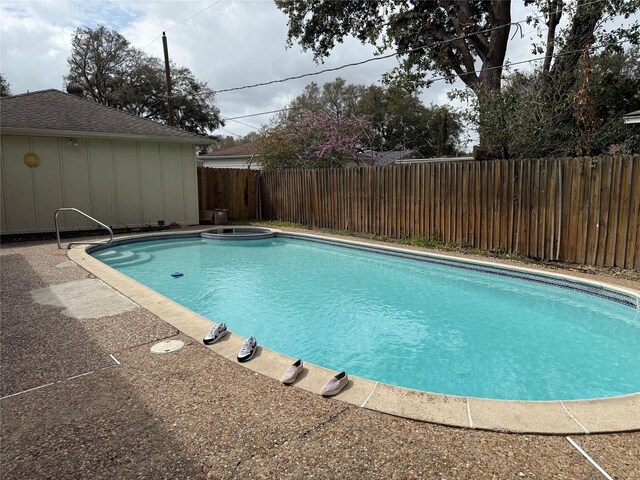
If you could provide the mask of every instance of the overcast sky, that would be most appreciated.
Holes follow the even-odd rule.
[[[154,56],[162,57],[162,30],[167,32],[170,57],[176,64],[190,68],[197,78],[206,82],[215,90],[272,80],[319,70],[373,57],[373,46],[364,46],[354,39],[348,39],[334,49],[324,64],[316,65],[310,53],[303,52],[299,46],[286,47],[287,17],[276,8],[272,0],[151,0],[52,0],[46,1],[0,0],[0,70],[10,83],[13,94],[52,88],[63,89],[63,75],[68,72],[67,59],[70,53],[72,34],[77,27],[104,25],[121,33],[135,46]],[[320,84],[340,76],[352,83],[370,84],[379,82],[381,75],[396,65],[396,59],[392,58],[313,77],[253,89],[217,94],[216,101],[224,117],[233,117],[282,108],[297,95],[312,80]],[[523,25],[524,38],[517,34],[509,47],[508,60],[512,62],[532,58],[531,44],[535,37],[534,27]],[[450,103],[446,93],[462,83],[452,86],[444,82],[438,82],[422,93],[421,98],[427,104]],[[215,133],[245,135],[253,128],[228,120],[225,128]],[[518,21],[535,12],[531,8],[525,9],[521,1],[515,0],[512,7],[512,21]],[[269,115],[240,120],[246,124],[258,127],[269,122]],[[464,108],[463,104],[455,102],[455,108]]]

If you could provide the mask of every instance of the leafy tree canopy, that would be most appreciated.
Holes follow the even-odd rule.
[[[474,91],[480,88],[493,92],[500,91],[502,71],[511,28],[511,1],[455,0],[425,0],[414,2],[403,0],[369,0],[365,2],[356,2],[349,0],[274,0],[278,8],[288,16],[288,44],[297,40],[304,50],[311,50],[318,60],[328,56],[335,45],[348,36],[354,36],[362,42],[376,45],[381,52],[390,48],[398,52],[402,59],[401,66],[393,71],[388,78],[414,88],[427,86],[430,81],[426,76],[430,72],[447,76],[452,80],[457,76]],[[608,19],[619,17],[629,18],[640,6],[640,0],[522,0],[524,5],[537,7],[541,16],[530,17],[530,22],[547,25],[546,51],[551,60],[555,52],[560,53],[557,70],[567,71],[577,65],[581,48],[597,41],[609,42],[624,39],[637,42],[639,38],[639,22],[607,33],[601,28]],[[569,19],[567,29],[557,29],[562,17]],[[477,67],[476,60],[480,63],[479,73]]]
[[[310,112],[323,112],[336,118],[348,116],[362,116],[367,122],[367,128],[361,142],[360,148],[381,151],[404,150],[416,150],[426,157],[455,154],[462,131],[460,116],[447,107],[426,107],[417,96],[397,86],[387,87],[350,84],[338,77],[335,81],[326,83],[321,87],[315,83],[308,84],[302,93],[291,102],[288,109],[275,119],[277,125],[291,124]]]
[[[235,138],[229,135],[225,136],[221,135],[215,135],[210,137],[217,142],[210,146],[210,149],[222,150],[231,148],[242,145],[250,144],[254,142],[261,135],[257,132],[248,132],[244,137]]]
[[[168,113],[164,66],[160,59],[150,56],[135,48],[120,34],[103,26],[93,29],[86,27],[78,28],[75,32],[72,41],[72,52],[68,60],[69,72],[64,78],[66,85],[72,84],[81,86],[87,96],[98,103],[120,109],[139,116],[163,123],[167,123]],[[204,135],[222,125],[219,109],[215,106],[213,90],[204,82],[198,81],[187,67],[178,67],[171,63],[172,89],[176,126],[191,132]]]
[[[455,154],[463,131],[460,115],[446,106],[425,106],[417,96],[399,87],[385,88],[373,85],[366,88],[357,106],[357,112],[365,116],[369,121],[371,130],[373,134],[371,140],[375,150],[416,150],[425,158]]]
[[[255,142],[259,163],[266,169],[297,168],[322,168],[341,167],[351,162],[358,163],[360,159],[359,152],[359,147],[367,126],[366,120],[362,116],[346,115],[337,117],[323,110],[317,111],[308,111],[298,116],[295,121],[269,128]]]
[[[422,87],[430,82],[424,77],[427,71],[436,71],[452,77],[458,75],[470,87],[481,81],[499,89],[500,69],[504,60],[509,32],[509,28],[500,28],[488,33],[468,34],[500,26],[507,25],[511,22],[509,1],[492,2],[474,1],[433,1],[407,2],[403,0],[375,0],[364,2],[355,2],[347,0],[321,0],[310,2],[303,0],[275,0],[276,5],[289,17],[288,41],[291,45],[296,38],[305,50],[311,50],[317,59],[328,56],[335,44],[352,35],[364,43],[371,43],[383,50],[390,48],[402,53],[402,66],[393,72],[393,76],[405,86]],[[479,75],[475,73],[474,57],[479,57],[483,63],[483,72]]]
[[[584,54],[576,68],[576,86],[565,95],[558,95],[553,87],[545,94],[544,89],[548,81],[542,68],[532,73],[517,73],[506,76],[503,93],[480,106],[478,100],[471,98],[476,104],[472,114],[486,140],[506,157],[535,158],[549,156],[595,155],[619,152],[628,153],[640,153],[640,131],[632,125],[625,125],[622,117],[627,113],[640,109],[640,48],[634,47],[622,52],[603,52],[591,58]]]
[[[11,95],[10,85],[7,80],[4,74],[0,73],[0,97],[8,96]]]

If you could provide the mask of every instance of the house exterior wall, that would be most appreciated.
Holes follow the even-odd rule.
[[[158,220],[183,224],[198,224],[197,180],[194,145],[188,144],[111,139],[77,139],[77,146],[69,145],[69,138],[19,135],[1,135],[0,166],[1,205],[0,232],[4,234],[54,232],[54,214],[56,209],[63,207],[74,207],[113,227],[137,227],[157,224]],[[59,215],[60,230],[77,230],[97,227],[94,223],[72,213]],[[41,165],[31,168],[24,163],[24,155],[30,152],[37,154]]]

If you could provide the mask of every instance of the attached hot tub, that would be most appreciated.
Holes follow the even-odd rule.
[[[219,227],[213,228],[200,234],[202,238],[217,240],[249,240],[270,238],[276,235],[273,231],[267,228],[259,227],[243,226],[233,227],[235,226],[223,227]]]

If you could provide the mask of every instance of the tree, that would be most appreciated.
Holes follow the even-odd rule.
[[[394,86],[386,88],[373,85],[366,88],[356,108],[356,112],[365,116],[369,122],[373,134],[371,140],[374,149],[386,151],[399,150],[416,150],[424,157],[440,156],[453,154],[457,148],[462,128],[459,115],[446,106],[436,107],[426,107],[417,96],[400,87]]]
[[[426,107],[417,96],[400,87],[394,86],[386,88],[374,85],[368,86],[348,83],[343,79],[338,77],[332,82],[327,82],[321,87],[315,83],[310,83],[275,120],[275,125],[285,125],[293,123],[310,112],[323,112],[336,118],[347,116],[362,116],[367,120],[368,126],[360,147],[370,150],[382,151],[403,150],[416,150],[426,157],[454,153],[462,131],[459,116],[447,107]]]
[[[355,2],[347,0],[275,0],[276,5],[289,17],[288,44],[292,45],[294,38],[306,50],[311,50],[317,60],[328,56],[333,47],[347,36],[353,35],[363,43],[370,43],[382,50],[393,48],[402,59],[401,65],[388,75],[386,79],[412,89],[428,86],[430,82],[426,75],[430,72],[446,76],[451,81],[457,76],[476,94],[480,107],[495,101],[501,90],[504,63],[511,25],[511,1],[451,0],[427,0],[409,3],[405,0],[373,0],[365,2]],[[608,17],[623,16],[627,18],[638,10],[640,0],[566,0],[523,0],[525,5],[534,5],[538,7],[548,28],[546,48],[538,47],[550,57],[544,67],[547,73],[541,86],[546,92],[556,89],[556,96],[568,95],[575,85],[576,79],[574,75],[582,50],[596,41],[623,37],[633,42],[638,42],[639,22],[633,23],[630,27],[617,29],[607,34],[601,28]],[[570,17],[568,30],[558,29],[562,15]],[[481,64],[477,72],[476,61]],[[480,108],[481,113],[488,108]],[[481,133],[481,143],[485,143]],[[547,87],[553,81],[553,87]]]
[[[261,135],[257,132],[249,132],[243,137],[235,138],[229,135],[225,136],[217,135],[210,137],[215,140],[217,141],[210,147],[214,149],[223,150],[243,145],[254,143]]]
[[[591,97],[595,115],[599,122],[599,127],[594,133],[592,147],[594,151],[606,153],[613,147],[625,153],[640,153],[640,130],[630,125],[625,125],[622,117],[632,111],[640,110],[640,48],[632,47],[624,52],[604,52],[594,58],[592,62],[591,87]]]
[[[435,132],[435,150],[434,154],[439,157],[454,155],[459,152],[460,137],[463,131],[460,114],[452,112],[447,106],[432,106],[430,110],[429,126],[431,131]]]
[[[332,48],[346,36],[353,35],[363,43],[368,43],[402,52],[403,63],[394,73],[406,84],[416,87],[426,86],[430,82],[424,77],[427,71],[437,71],[452,78],[456,75],[472,89],[481,83],[491,90],[499,90],[501,74],[509,36],[510,10],[510,1],[472,1],[430,0],[419,2],[407,2],[403,0],[376,0],[364,2],[321,0],[310,2],[303,0],[275,0],[277,7],[286,13],[289,18],[288,41],[290,45],[295,38],[304,49],[313,51],[316,60],[328,56]],[[475,58],[479,58],[482,63],[481,73],[476,73]],[[479,33],[489,29],[495,29],[490,32]]]
[[[604,0],[600,1],[586,0],[567,1],[563,0],[527,0],[524,4],[535,3],[547,19],[548,29],[545,53],[545,61],[542,72],[546,88],[552,85],[566,95],[575,85],[578,79],[578,67],[585,50],[590,50],[596,43],[607,52],[622,52],[622,43],[627,40],[632,44],[637,44],[640,37],[640,22],[637,21],[627,28],[621,27],[608,31],[603,28],[607,21],[615,17],[628,18],[640,9],[640,0]],[[563,15],[567,15],[571,18],[569,26],[565,29],[557,30],[558,25]]]
[[[9,96],[11,95],[10,85],[7,80],[4,74],[0,73],[0,97]]]
[[[93,29],[86,27],[78,28],[75,32],[72,41],[72,52],[68,59],[69,71],[64,82],[81,86],[87,96],[98,103],[127,111],[132,114],[166,124],[168,116],[168,106],[163,62],[135,48],[120,34],[103,26]],[[176,126],[185,130],[204,135],[222,125],[218,109],[214,103],[214,94],[207,84],[196,79],[188,68],[178,67],[171,62],[172,82],[172,89]]]
[[[366,89],[363,85],[349,84],[343,78],[337,77],[334,81],[325,83],[321,88],[317,83],[313,82],[309,84],[304,88],[303,92],[299,95],[287,106],[287,110],[280,113],[274,120],[276,124],[289,123],[295,121],[310,112],[314,112],[323,111],[337,118],[347,115],[352,115],[356,113],[358,104]]]
[[[299,116],[295,121],[266,129],[260,137],[255,142],[259,163],[266,169],[299,168],[324,168],[341,167],[350,162],[359,163],[359,148],[366,133],[367,122],[363,117],[348,115],[337,117],[327,112],[320,110],[313,112],[307,112]]]
[[[497,146],[504,157],[532,158],[550,156],[598,155],[613,152],[636,153],[640,151],[640,132],[624,124],[622,117],[627,113],[640,109],[640,49],[633,47],[621,53],[605,51],[591,58],[583,57],[576,67],[574,87],[566,94],[554,96],[545,91],[545,86],[549,80],[545,71],[541,69],[532,73],[516,73],[506,76],[501,95],[484,104],[484,114],[481,121],[477,112],[472,120],[479,123],[479,128],[489,143]]]

